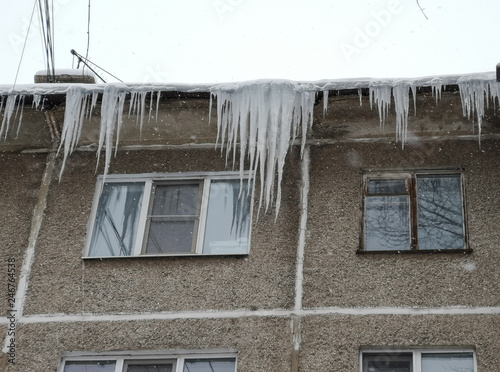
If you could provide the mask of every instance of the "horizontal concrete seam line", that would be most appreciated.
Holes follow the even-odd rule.
[[[148,313],[112,314],[42,314],[25,316],[17,321],[20,323],[25,324],[34,323],[72,322],[95,322],[118,321],[151,320],[165,320],[188,319],[216,319],[237,318],[260,317],[288,317],[292,312],[288,310],[264,310],[262,311],[228,311],[214,312],[210,311],[196,312]]]
[[[394,136],[390,137],[363,137],[355,138],[323,139],[317,139],[311,138],[307,139],[306,144],[312,146],[317,146],[344,143],[354,143],[358,142],[363,143],[396,143],[396,140]],[[451,141],[456,140],[477,141],[479,137],[476,133],[470,135],[442,136],[415,137],[415,142]],[[481,134],[481,140],[500,139],[500,134],[492,133],[490,134]],[[301,145],[301,139],[294,141],[293,145],[297,146]],[[412,141],[410,139],[405,145],[412,146]]]
[[[500,307],[478,307],[456,306],[451,306],[449,307],[438,307],[434,308],[426,307],[380,307],[358,308],[328,308],[306,309],[301,310],[300,315],[304,316],[325,315],[333,315],[337,314],[346,315],[470,315],[478,315],[482,314],[491,315],[500,315]]]
[[[334,308],[306,309],[298,311],[290,310],[235,311],[223,311],[217,312],[213,311],[191,312],[147,313],[99,314],[48,314],[26,315],[17,321],[24,324],[37,323],[76,322],[93,322],[143,320],[164,320],[187,319],[213,319],[236,318],[261,317],[288,317],[294,315],[303,316],[332,315],[484,315],[500,315],[500,307],[458,307],[424,308],[406,308],[384,307],[362,308]],[[5,318],[0,320],[0,325],[8,324]]]
[[[154,151],[182,149],[218,149],[220,145],[213,143],[207,143],[197,144],[187,143],[189,144],[169,145],[124,145],[119,147],[119,150],[132,151],[149,150]],[[343,143],[395,143],[395,137],[361,137],[359,138],[333,139],[308,139],[305,144],[312,146],[318,146]],[[450,137],[435,136],[423,137],[418,137],[418,142],[447,141],[457,140],[478,141],[478,135],[461,135]],[[39,153],[41,154],[58,151],[47,148],[21,150],[22,154],[34,154]],[[93,152],[97,151],[97,146],[82,146],[75,149],[75,152]],[[481,134],[481,140],[500,139],[500,134]],[[303,146],[300,139],[293,142],[293,146]],[[408,144],[411,145],[411,140]]]
[[[140,145],[123,145],[118,148],[119,151],[131,151],[152,150],[150,151],[185,149],[220,149],[220,144],[218,144],[214,143],[202,143],[198,144],[192,143],[173,145],[174,144],[163,144]],[[42,148],[36,149],[26,149],[21,151],[21,153],[26,154],[33,154],[40,153],[42,154],[52,152],[57,152],[57,150],[46,148]],[[88,146],[81,146],[76,148],[74,152],[97,152],[97,146],[93,145]]]

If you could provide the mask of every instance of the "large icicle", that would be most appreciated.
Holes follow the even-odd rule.
[[[81,133],[83,121],[85,117],[87,103],[91,94],[81,87],[75,85],[70,87],[66,93],[66,103],[65,112],[60,144],[58,150],[58,154],[62,147],[63,149],[63,161],[59,176],[60,180],[64,170],[67,158],[75,149],[79,141]]]
[[[388,115],[389,110],[391,102],[391,93],[392,87],[389,85],[370,85],[369,90],[369,96],[370,108],[372,108],[374,103],[377,103],[380,121],[380,125],[381,129],[384,127],[385,121]]]
[[[393,87],[393,94],[395,106],[396,118],[396,141],[401,141],[403,149],[407,138],[408,115],[409,107],[409,94],[410,86],[401,84]]]
[[[461,99],[462,103],[463,115],[468,117],[470,119],[476,111],[477,119],[479,142],[480,144],[481,134],[482,119],[484,115],[485,107],[485,96],[491,91],[488,84],[483,80],[465,80],[459,79],[458,84],[459,86]]]
[[[116,146],[118,146],[119,140],[119,133],[122,125],[123,109],[125,101],[126,91],[124,90],[120,90],[117,85],[107,85],[104,91],[102,101],[100,132],[97,156],[97,167],[99,164],[100,155],[103,145],[105,145],[105,162],[104,177],[108,172],[111,159],[113,138],[114,131],[117,126]]]
[[[18,96],[17,94],[8,95],[8,96],[6,100],[5,106],[2,123],[0,127],[0,140],[2,137],[3,134],[6,140],[11,118],[13,113],[16,106],[16,101]],[[2,102],[3,104],[3,99]]]
[[[231,147],[239,140],[241,149],[240,158],[240,172],[243,171],[245,156],[249,157],[252,176],[259,172],[261,183],[259,210],[264,202],[266,212],[274,199],[273,190],[277,180],[277,195],[275,201],[276,217],[280,209],[281,187],[285,158],[294,136],[301,128],[303,139],[303,147],[307,129],[311,126],[315,92],[297,89],[293,84],[286,82],[263,82],[240,86],[231,91],[223,90],[213,90],[212,94],[217,98],[217,123],[218,133],[217,140],[226,146],[226,151],[234,151]]]

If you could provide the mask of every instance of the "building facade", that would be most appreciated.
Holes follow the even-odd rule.
[[[449,371],[486,372],[500,370],[500,212],[500,123],[497,98],[489,92],[484,93],[484,112],[474,94],[472,117],[467,119],[465,88],[459,81],[442,88],[426,83],[407,84],[416,105],[401,105],[396,82],[383,83],[393,104],[383,119],[386,101],[366,84],[358,87],[327,84],[310,89],[311,111],[303,111],[298,125],[307,122],[295,140],[289,135],[295,130],[287,125],[299,106],[287,107],[287,87],[263,92],[261,103],[268,111],[250,105],[242,111],[237,89],[216,87],[157,87],[136,92],[134,87],[117,87],[117,93],[96,85],[88,85],[82,101],[88,106],[75,111],[71,85],[33,85],[2,96],[1,185],[1,233],[6,312],[0,323],[4,337],[2,371],[288,371],[431,372]],[[225,128],[223,115],[234,124],[244,122],[247,114],[249,126]],[[478,76],[478,82],[496,86],[494,81]],[[247,147],[243,147],[242,133],[248,133]],[[256,93],[251,90],[245,94],[251,102]],[[109,104],[110,97],[116,97],[117,107]],[[102,133],[116,124],[114,133]]]

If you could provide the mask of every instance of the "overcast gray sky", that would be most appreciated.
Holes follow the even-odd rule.
[[[91,0],[89,59],[126,82],[157,82],[210,83],[271,78],[307,80],[371,77],[413,77],[493,71],[500,60],[499,24],[500,0],[420,0],[421,11],[416,0],[383,0],[361,1],[329,0],[288,1],[252,0],[194,0],[190,1],[152,0],[133,1],[117,0]],[[35,0],[0,0],[0,51],[0,84],[12,84],[17,71]],[[71,48],[85,56],[87,48],[87,34],[88,0],[48,0],[54,4],[55,34],[55,67],[63,69],[76,67]],[[35,11],[16,83],[32,83],[34,73],[45,66],[40,30],[39,12]]]

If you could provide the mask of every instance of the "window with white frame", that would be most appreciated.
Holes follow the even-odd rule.
[[[360,372],[477,372],[475,354],[473,350],[456,349],[448,350],[422,349],[414,350],[366,350],[361,352],[360,361]]]
[[[463,250],[467,248],[463,175],[460,169],[448,170],[388,171],[368,171],[363,174],[363,204],[362,239],[360,251],[430,251]]]
[[[152,255],[198,255],[247,254],[249,249],[250,231],[252,208],[252,186],[248,179],[241,180],[238,173],[225,173],[195,174],[114,175],[100,176],[97,183],[84,257],[110,257]]]
[[[237,362],[236,353],[202,353],[204,354],[190,353],[185,354],[179,353],[171,353],[167,352],[163,353],[151,353],[145,352],[137,353],[132,352],[126,353],[106,355],[105,353],[90,355],[75,353],[70,353],[70,355],[63,358],[58,372],[236,372],[236,366]]]

